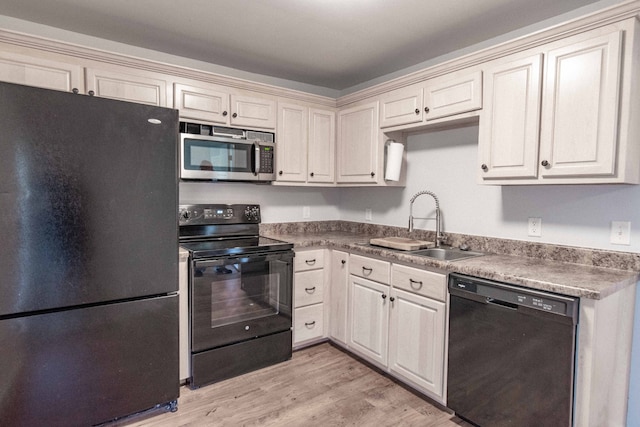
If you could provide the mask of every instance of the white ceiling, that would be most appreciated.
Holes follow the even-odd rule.
[[[339,90],[409,67],[439,56],[595,2],[594,0],[284,0],[1,0],[0,14],[75,32],[246,71]]]

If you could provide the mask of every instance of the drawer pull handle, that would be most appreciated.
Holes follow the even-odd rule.
[[[423,282],[421,281],[417,281],[410,278],[409,280],[412,285],[417,284],[421,286],[422,286]]]
[[[364,267],[364,265],[362,268],[364,274],[364,272],[368,272],[368,274],[371,274],[373,270],[372,268]]]
[[[308,265],[314,265],[316,263],[316,259],[311,259],[313,260],[305,260],[305,263]]]
[[[310,288],[305,288],[305,291],[309,293],[313,293],[315,291],[316,287],[315,286]]]
[[[316,322],[314,321],[310,322],[305,322],[305,326],[310,327],[314,326]]]

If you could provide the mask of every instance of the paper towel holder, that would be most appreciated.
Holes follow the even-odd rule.
[[[385,165],[385,175],[384,179],[387,181],[399,181],[402,166],[404,145],[395,141],[394,139],[388,139],[385,143],[386,160]]]

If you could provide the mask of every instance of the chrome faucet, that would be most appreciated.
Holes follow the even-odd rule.
[[[440,210],[439,201],[436,195],[432,192],[424,190],[417,193],[410,199],[410,210],[408,232],[411,233],[414,227],[414,219],[435,219],[436,225],[436,231],[435,246],[440,247],[443,237],[441,233],[440,224]],[[425,194],[433,197],[436,206],[435,211],[435,218],[414,217],[412,212],[413,208],[413,204],[416,199],[420,196]]]

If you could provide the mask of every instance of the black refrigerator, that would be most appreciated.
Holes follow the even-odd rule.
[[[0,83],[0,426],[84,426],[98,424],[148,409],[174,405],[179,393],[178,334],[177,151],[178,119],[176,110],[4,83]]]

